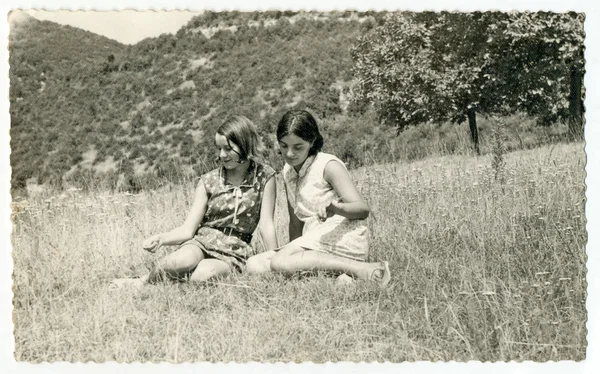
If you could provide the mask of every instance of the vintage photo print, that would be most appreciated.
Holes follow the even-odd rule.
[[[12,372],[43,370],[105,370],[135,363],[139,370],[317,370],[510,371],[591,372],[596,361],[597,279],[597,164],[598,10],[585,2],[530,2],[515,4],[461,2],[451,5],[434,2],[421,4],[297,3],[168,4],[55,2],[7,5],[5,13],[3,136],[5,203],[2,305],[3,358]]]

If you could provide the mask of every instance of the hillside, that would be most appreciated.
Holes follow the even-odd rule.
[[[10,60],[11,147],[12,185],[14,192],[32,183],[63,187],[68,185],[129,190],[158,187],[166,181],[174,182],[215,167],[212,133],[231,114],[244,114],[256,123],[271,152],[265,156],[275,168],[281,167],[281,161],[272,146],[274,129],[280,116],[289,108],[309,108],[319,120],[326,140],[324,150],[338,155],[351,167],[451,153],[469,153],[471,148],[467,128],[450,124],[424,124],[405,130],[400,136],[395,129],[380,125],[380,119],[365,105],[351,100],[355,80],[350,50],[359,37],[383,22],[384,13],[328,12],[207,12],[194,18],[174,35],[166,34],[128,46],[76,28],[30,18],[12,26],[9,40]],[[527,148],[562,139],[566,126],[538,127],[533,119],[517,115],[506,119],[506,149]],[[478,121],[482,153],[490,152],[494,143],[492,126],[484,117]]]
[[[364,15],[360,18],[351,13],[299,14],[289,12],[233,13],[207,13],[193,19],[176,34],[150,38],[130,47],[76,28],[32,20],[12,29],[10,37],[12,145],[13,187],[23,187],[29,179],[41,183],[62,184],[62,178],[81,182],[99,175],[113,184],[127,175],[127,183],[136,183],[130,176],[148,174],[162,176],[194,171],[201,172],[213,166],[212,132],[228,115],[236,113],[246,115],[255,121],[268,143],[278,116],[291,107],[309,107],[322,119],[347,111],[348,105],[345,96],[352,78],[349,49],[358,34],[371,27],[376,18]]]
[[[90,133],[103,130],[106,122],[118,103],[106,97],[102,83],[97,77],[97,70],[110,55],[119,58],[126,53],[127,47],[110,39],[72,27],[29,18],[13,25],[9,37],[10,69],[11,159],[13,187],[21,187],[27,178],[35,177],[40,181],[48,180],[49,176],[59,175],[81,160],[83,150]],[[99,138],[98,134],[93,136],[93,141]]]

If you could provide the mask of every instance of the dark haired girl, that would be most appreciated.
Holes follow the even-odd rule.
[[[248,272],[258,273],[270,270],[288,273],[311,270],[326,270],[349,275],[356,278],[378,281],[383,287],[391,280],[388,262],[374,263],[365,262],[369,251],[368,230],[364,221],[370,213],[369,208],[350,177],[343,162],[336,156],[321,152],[323,140],[314,117],[306,110],[293,110],[286,113],[279,122],[277,130],[277,139],[286,164],[282,170],[287,194],[290,220],[289,229],[290,243],[278,250],[262,253],[250,259],[248,263]]]

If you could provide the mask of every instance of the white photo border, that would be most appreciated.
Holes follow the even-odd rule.
[[[262,10],[281,9],[326,10],[400,10],[421,11],[428,10],[485,11],[489,10],[512,11],[573,11],[585,13],[586,49],[586,70],[584,82],[586,88],[585,107],[585,132],[587,163],[586,191],[587,245],[587,269],[588,295],[586,301],[588,316],[588,344],[585,361],[580,362],[512,363],[437,363],[425,362],[392,364],[363,363],[291,364],[266,364],[258,363],[236,364],[187,363],[179,364],[56,363],[29,364],[15,362],[13,355],[14,346],[12,316],[12,274],[10,206],[10,163],[8,81],[8,21],[0,25],[2,45],[0,49],[0,61],[2,68],[0,83],[6,99],[0,102],[0,174],[2,219],[0,223],[0,331],[0,367],[6,373],[78,373],[85,370],[88,374],[127,370],[129,374],[167,372],[177,369],[179,373],[216,372],[264,372],[309,373],[316,372],[339,373],[396,373],[400,371],[407,373],[485,373],[586,373],[599,372],[600,352],[599,338],[600,308],[599,301],[600,241],[600,196],[598,191],[600,180],[600,130],[598,126],[600,110],[600,34],[600,8],[594,0],[525,0],[513,1],[463,0],[447,2],[441,0],[397,1],[374,0],[366,1],[350,0],[305,0],[301,1],[243,0],[172,1],[164,0],[143,1],[127,0],[80,1],[70,0],[25,1],[7,0],[1,5],[5,17],[13,9],[35,9],[56,10],[61,9],[106,11],[127,9],[148,10]]]

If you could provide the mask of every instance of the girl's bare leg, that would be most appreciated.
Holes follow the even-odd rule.
[[[185,245],[172,253],[159,260],[158,262],[149,273],[139,278],[126,278],[113,280],[108,288],[114,290],[126,287],[138,289],[149,283],[153,284],[163,279],[178,279],[184,276],[195,268],[205,257],[203,252],[199,247],[192,245]]]
[[[205,258],[204,254],[199,247],[192,245],[184,245],[176,251],[162,258],[151,271],[146,280],[149,283],[155,283],[165,278],[170,279],[178,279],[184,276],[198,266],[200,262]]]
[[[249,258],[246,263],[246,273],[255,275],[258,274],[266,273],[271,271],[271,265],[270,267],[271,259],[278,253],[272,250],[260,253]]]
[[[271,260],[271,268],[273,271],[291,273],[300,271],[321,270],[325,270],[348,274],[360,279],[372,280],[374,276],[386,283],[389,281],[389,270],[386,263],[367,263],[341,257],[331,254],[307,249],[293,245],[287,245],[275,254]]]
[[[229,265],[225,262],[220,260],[211,258],[200,261],[196,268],[190,277],[190,282],[202,282],[214,277],[226,276],[231,273],[231,269]]]

